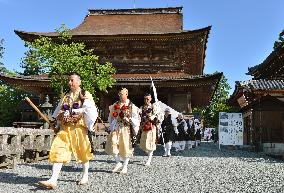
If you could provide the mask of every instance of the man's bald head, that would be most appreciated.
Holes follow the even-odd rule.
[[[72,91],[76,91],[80,88],[81,82],[81,78],[79,74],[74,72],[75,73],[70,73],[69,78],[69,86],[71,90]]]

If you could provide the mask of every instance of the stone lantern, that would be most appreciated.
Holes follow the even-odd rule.
[[[41,106],[40,104],[40,108],[43,114],[45,114],[48,119],[51,120],[52,116],[53,105],[50,103],[49,102],[49,96],[47,95],[46,94],[45,101]],[[48,123],[46,121],[43,126],[44,129],[48,129],[49,127]]]

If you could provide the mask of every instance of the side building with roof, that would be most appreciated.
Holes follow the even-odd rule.
[[[258,150],[263,150],[268,153],[273,154],[279,154],[284,155],[284,48],[279,49],[275,50],[260,64],[253,67],[249,68],[247,74],[253,76],[252,80],[242,81],[236,81],[235,89],[229,100],[229,103],[240,108],[244,118],[244,144],[253,145]]]

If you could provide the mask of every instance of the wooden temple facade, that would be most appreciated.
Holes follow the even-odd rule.
[[[262,63],[253,67],[249,68],[247,74],[253,76],[253,80],[243,81],[237,81],[236,83],[234,92],[229,101],[233,105],[240,107],[242,113],[244,118],[244,144],[254,145],[258,150],[263,149],[264,151],[268,149],[275,151],[280,151],[284,154],[284,67],[284,48],[281,48],[272,52]]]
[[[129,98],[138,106],[142,105],[143,101],[143,96],[145,92],[150,92],[151,76],[157,88],[158,99],[180,112],[187,113],[191,113],[193,107],[208,105],[222,75],[222,73],[212,74],[204,74],[205,59],[206,47],[211,26],[195,30],[183,30],[183,20],[182,7],[169,7],[171,8],[137,9],[91,10],[80,25],[71,30],[72,41],[77,42],[84,42],[88,48],[92,48],[95,54],[99,56],[100,62],[110,61],[117,70],[117,72],[114,76],[116,83],[112,89],[107,93],[100,93],[98,105],[101,111],[101,116],[106,119],[108,112],[108,106],[117,101],[117,92],[120,87],[126,87],[129,91]],[[47,94],[53,96],[49,78],[45,75],[33,76],[17,76],[13,77],[4,75],[0,75],[0,79],[17,87],[37,93],[43,98]],[[58,33],[54,32],[28,32],[15,30],[15,33],[22,39],[26,41],[31,41],[42,36],[47,36],[56,40]]]

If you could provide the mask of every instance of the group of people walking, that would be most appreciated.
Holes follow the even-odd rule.
[[[159,114],[159,107],[155,104],[150,103],[152,99],[150,94],[145,94],[144,99],[144,105],[139,108],[132,103],[128,98],[128,91],[125,87],[118,92],[119,100],[109,107],[109,115],[108,119],[110,126],[105,148],[106,153],[114,157],[115,163],[112,172],[118,172],[121,174],[127,174],[127,168],[130,158],[133,156],[135,144],[139,141],[140,147],[148,156],[144,166],[150,166],[153,154],[156,149],[156,143],[163,143],[165,151],[163,156],[170,157],[173,143],[177,150],[184,150],[187,144],[189,149],[194,145],[199,145],[201,138],[201,129],[199,121],[193,120],[186,122],[181,113],[177,118],[172,116],[169,108],[165,109],[165,114],[163,118]],[[57,187],[57,181],[63,164],[68,164],[71,159],[71,155],[73,154],[77,162],[83,164],[83,173],[80,181],[78,181],[78,185],[84,185],[88,183],[88,176],[89,162],[93,157],[90,140],[87,134],[93,132],[94,125],[98,116],[97,109],[91,94],[87,91],[80,88],[81,82],[80,76],[73,72],[69,77],[69,82],[70,92],[65,95],[59,103],[53,115],[60,129],[52,143],[49,155],[49,160],[53,165],[51,178],[45,181],[40,181],[39,184],[49,189],[53,189]]]
[[[165,121],[162,122],[162,127],[163,133],[168,133],[167,137],[170,136],[170,142],[166,143],[165,149],[169,149],[165,152],[168,152],[163,156],[171,156],[170,152],[171,146],[174,147],[176,152],[183,151],[186,149],[190,149],[199,146],[201,142],[202,132],[202,127],[199,120],[192,117],[191,119],[187,120],[184,119],[182,114],[178,114],[178,117],[174,118],[170,115],[170,110],[166,108],[165,113]],[[168,132],[172,130],[171,134]],[[170,129],[171,126],[174,129]]]

